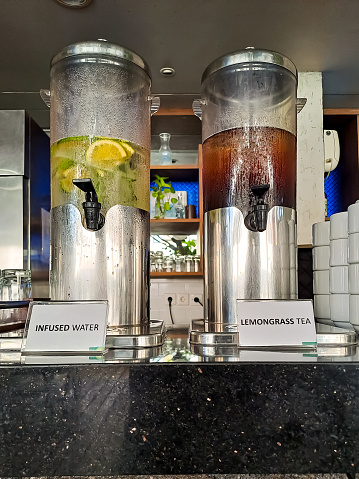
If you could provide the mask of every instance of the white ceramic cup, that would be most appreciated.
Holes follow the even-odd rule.
[[[314,271],[313,274],[313,290],[315,295],[318,294],[328,295],[330,294],[329,285],[329,270],[324,270],[326,271]]]
[[[351,233],[353,234],[349,234],[348,241],[348,263],[359,263],[359,233]]]
[[[328,246],[330,241],[330,221],[325,221],[327,222],[321,222],[313,224],[312,228],[313,246]]]
[[[359,233],[359,201],[356,202],[348,207],[348,230],[349,234],[355,233]]]
[[[349,294],[330,294],[330,312],[331,314],[330,319],[335,323],[339,322],[340,323],[344,322],[347,323],[349,322]]]
[[[319,247],[314,247],[312,250],[313,268],[314,271],[324,270],[328,270],[329,269],[330,247],[328,246],[317,246]]]
[[[348,264],[348,239],[346,238],[344,239],[335,239],[330,241],[330,263],[329,261],[330,266],[344,266]]]
[[[349,319],[351,324],[359,326],[359,295],[350,295],[349,304]]]
[[[320,318],[321,319],[328,319],[328,321],[331,316],[330,315],[330,295],[314,295],[314,315],[316,319]]]
[[[330,276],[330,293],[335,294],[345,294],[349,293],[348,278],[348,266],[335,266],[330,268],[329,272]]]
[[[330,220],[330,240],[340,239],[343,238],[347,238],[348,234],[348,212],[346,211],[331,215]]]
[[[357,263],[355,264],[349,264],[348,271],[348,279],[349,293],[353,295],[359,295],[359,264]]]

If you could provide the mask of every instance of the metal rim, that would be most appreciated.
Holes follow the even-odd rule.
[[[138,66],[146,72],[149,77],[151,77],[150,69],[147,63],[137,54],[126,48],[106,41],[101,39],[96,41],[86,41],[73,44],[67,46],[56,55],[53,58],[51,62],[51,68],[60,61],[66,58],[83,55],[93,55],[97,56],[104,55],[121,59],[131,62]]]
[[[55,0],[61,5],[70,8],[83,8],[89,6],[92,1],[93,0]]]
[[[280,66],[288,70],[297,78],[297,70],[294,64],[290,59],[279,53],[273,51],[256,49],[249,47],[247,49],[227,54],[213,61],[205,70],[202,76],[202,84],[206,79],[206,78],[215,72],[226,67],[246,63],[266,63]]]

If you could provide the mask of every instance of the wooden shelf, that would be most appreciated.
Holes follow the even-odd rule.
[[[151,234],[196,234],[200,227],[200,223],[201,223],[199,218],[189,219],[150,219],[150,226]]]
[[[154,175],[157,174],[160,176],[164,176],[168,177],[172,181],[198,181],[199,177],[199,165],[177,165],[150,165],[151,178],[151,182],[154,178]]]
[[[149,277],[158,278],[164,277],[162,278],[171,277],[201,277],[203,276],[203,272],[151,272]]]

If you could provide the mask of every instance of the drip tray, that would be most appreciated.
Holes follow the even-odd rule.
[[[111,349],[126,349],[149,348],[157,347],[162,345],[165,339],[165,330],[163,321],[155,320],[151,320],[148,327],[124,327],[112,328],[108,333],[106,337],[106,348]]]

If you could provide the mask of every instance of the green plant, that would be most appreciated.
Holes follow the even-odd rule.
[[[188,241],[182,240],[183,253],[180,254],[191,255],[196,255],[197,251],[196,250],[196,241],[192,239]]]
[[[155,175],[154,186],[151,186],[152,194],[153,197],[157,199],[155,205],[158,213],[155,217],[156,219],[164,217],[165,212],[170,210],[171,208],[178,200],[174,198],[170,198],[169,195],[171,193],[175,193],[175,191],[171,184],[171,181],[164,181],[169,179],[166,177],[162,177],[158,175]]]

